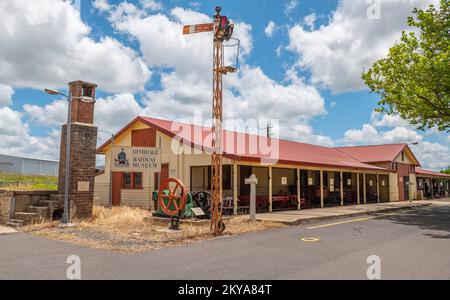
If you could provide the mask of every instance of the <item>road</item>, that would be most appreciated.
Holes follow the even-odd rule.
[[[368,256],[377,255],[381,261],[381,279],[450,279],[450,206],[446,205],[433,206],[409,210],[374,218],[361,218],[311,225],[312,227],[291,227],[213,240],[138,254],[121,254],[90,249],[20,233],[8,235],[0,235],[0,279],[66,279],[67,257],[71,255],[78,255],[81,259],[81,279],[367,279],[366,273],[369,266],[366,261]],[[317,242],[304,242],[303,238],[317,238]]]

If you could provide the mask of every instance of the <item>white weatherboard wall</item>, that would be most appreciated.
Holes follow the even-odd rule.
[[[191,166],[207,166],[211,165],[211,155],[207,153],[202,152],[198,154],[190,146],[179,155],[172,148],[172,138],[164,133],[157,131],[156,140],[157,147],[162,148],[162,164],[169,164],[169,177],[175,177],[180,179],[189,190],[190,183]],[[154,183],[155,178],[154,173],[143,172],[143,190],[137,189],[132,190],[124,189],[121,192],[121,204],[129,206],[138,206],[146,208],[153,208],[152,194],[155,190]],[[94,196],[96,204],[107,205],[109,202],[110,180],[110,148],[107,148],[105,156],[105,173],[96,177],[95,184],[96,184]],[[115,139],[114,146],[131,146],[132,138],[132,131],[142,129],[149,128],[147,124],[138,123]],[[224,165],[233,163],[230,159],[224,158],[223,163]]]

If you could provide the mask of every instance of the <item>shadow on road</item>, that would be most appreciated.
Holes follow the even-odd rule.
[[[391,215],[380,218],[382,219],[389,220],[394,223],[399,224],[405,225],[416,226],[421,229],[430,230],[443,231],[448,232],[440,234],[438,233],[425,233],[424,235],[434,238],[445,239],[450,239],[450,206],[441,206],[437,207],[417,208],[402,212],[397,215]]]

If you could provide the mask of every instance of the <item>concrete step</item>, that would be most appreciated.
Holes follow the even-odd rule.
[[[24,220],[12,219],[10,219],[6,224],[7,226],[16,228],[24,225]]]
[[[24,224],[32,224],[30,223],[36,222],[42,219],[37,213],[21,212],[16,212],[14,215],[14,219],[21,220],[25,221],[24,222]]]
[[[33,213],[35,213],[39,215],[39,216],[44,218],[47,217],[49,211],[49,207],[47,206],[28,206],[26,212]]]

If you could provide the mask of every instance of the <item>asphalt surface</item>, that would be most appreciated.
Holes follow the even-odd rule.
[[[369,255],[378,255],[381,260],[381,279],[450,279],[450,206],[441,205],[414,209],[386,215],[374,219],[364,217],[312,225],[312,228],[297,226],[219,239],[188,245],[135,254],[122,254],[89,249],[62,242],[49,240],[21,233],[0,236],[0,279],[65,279],[68,266],[66,262],[68,255],[78,255],[81,259],[81,279],[367,279],[366,273],[369,266],[366,261]],[[315,238],[320,240],[314,242],[304,242],[302,238]]]

